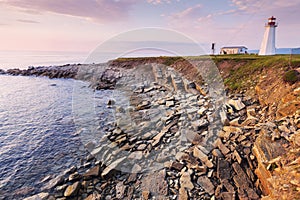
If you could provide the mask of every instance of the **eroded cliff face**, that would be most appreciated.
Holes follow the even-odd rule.
[[[300,154],[300,93],[300,81],[293,84],[288,83],[283,80],[283,76],[289,68],[283,63],[277,63],[273,66],[266,66],[260,67],[259,62],[255,63],[255,67],[251,66],[254,60],[222,60],[216,63],[216,64],[225,83],[228,90],[232,93],[243,93],[259,101],[261,107],[259,119],[260,123],[265,125],[257,124],[257,129],[259,129],[259,136],[254,143],[252,151],[258,162],[255,173],[259,179],[256,186],[260,188],[264,195],[263,199],[269,200],[274,199],[300,199],[300,162],[299,158]],[[204,82],[201,77],[202,72],[183,59],[177,59],[171,66],[190,80],[200,85]],[[241,71],[241,74],[233,73],[236,71]],[[242,70],[247,66],[250,70]],[[295,65],[294,69],[300,71]],[[233,76],[239,77],[232,80]],[[160,63],[165,63],[161,59]],[[231,80],[231,82],[226,82],[226,80]]]
[[[209,154],[212,159],[218,174],[210,174],[210,170],[204,171],[212,177],[217,176],[222,184],[215,188],[217,181],[213,187],[210,180],[199,178],[198,183],[202,188],[206,189],[209,195],[214,194],[222,199],[236,198],[232,195],[238,194],[238,199],[257,199],[256,193],[249,193],[249,188],[256,188],[259,195],[261,190],[265,200],[280,199],[300,199],[300,102],[300,81],[293,84],[286,83],[283,79],[284,74],[289,68],[284,63],[260,62],[259,58],[243,59],[225,59],[221,58],[216,60],[206,58],[196,62],[209,66],[214,61],[225,83],[228,93],[241,95],[247,107],[236,113],[230,109],[224,115],[228,118],[226,122],[230,129],[226,126],[219,134],[218,147]],[[90,81],[95,89],[113,88],[117,79],[126,73],[119,69],[132,69],[155,63],[159,65],[171,66],[178,73],[178,77],[173,74],[162,79],[168,81],[177,91],[180,85],[177,78],[183,76],[188,80],[185,88],[198,90],[205,100],[206,91],[201,85],[205,82],[202,76],[208,68],[197,68],[185,59],[160,57],[158,58],[119,59],[109,62],[107,68],[95,68],[101,71],[81,74],[76,67],[76,79]],[[37,70],[33,69],[25,71],[11,71],[11,75],[43,75],[51,77],[74,77],[73,68],[69,69],[73,73],[66,73],[63,68],[54,69],[48,73],[49,68]],[[219,175],[221,170],[228,171],[228,177],[233,178],[230,183],[237,187],[231,190],[226,181]],[[191,161],[178,158],[178,162],[172,164],[169,168],[181,168],[182,163]],[[185,172],[177,176],[179,183],[193,175]],[[178,195],[183,199],[187,199],[188,195],[193,195],[183,188]],[[207,168],[212,168],[206,156],[201,154],[200,158]],[[166,98],[166,102],[163,102],[164,106],[173,107],[173,99]],[[259,105],[247,104],[248,98],[258,99]],[[149,103],[139,102],[138,108],[148,109]],[[150,92],[155,89],[161,90],[156,87],[140,90],[141,94]],[[228,160],[235,164],[231,170],[226,170]],[[250,177],[252,183],[245,186],[244,181],[246,177]],[[242,150],[236,150],[233,144],[239,142]],[[154,70],[157,78],[161,78],[160,74],[161,70]],[[186,99],[186,105],[191,107],[191,99]],[[195,149],[190,149],[189,154],[195,154]],[[247,175],[241,174],[241,170],[246,170]],[[297,65],[293,69],[300,71]],[[89,76],[96,73],[97,77]],[[162,85],[168,90],[167,84]],[[90,66],[86,68],[91,71]],[[232,114],[237,115],[232,118]],[[200,155],[196,148],[196,153]],[[258,179],[253,174],[253,170]],[[238,123],[244,121],[246,123]]]

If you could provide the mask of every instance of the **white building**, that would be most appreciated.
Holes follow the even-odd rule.
[[[244,46],[231,46],[229,47],[222,47],[220,53],[220,54],[224,55],[225,54],[247,54],[248,48]]]
[[[274,55],[276,54],[275,39],[275,31],[277,26],[278,26],[276,22],[276,18],[272,16],[272,17],[268,19],[268,23],[265,26],[265,31],[264,36],[259,53],[259,55]]]

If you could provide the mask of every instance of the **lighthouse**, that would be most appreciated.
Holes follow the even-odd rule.
[[[276,22],[276,18],[273,16],[268,19],[268,23],[265,26],[265,31],[264,36],[259,53],[259,55],[274,55],[276,54],[275,41],[275,36],[276,28],[278,25]]]

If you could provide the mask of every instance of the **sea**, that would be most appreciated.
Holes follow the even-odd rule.
[[[29,67],[30,66],[47,66],[54,65],[73,64],[84,63],[86,59],[89,54],[89,52],[76,52],[54,51],[0,51],[0,69],[9,69],[14,68],[25,69]]]
[[[47,186],[49,180],[63,174],[65,170],[69,169],[73,166],[81,166],[88,153],[84,147],[82,129],[89,130],[82,122],[89,121],[94,121],[101,138],[101,120],[103,125],[103,120],[108,113],[105,109],[107,109],[107,102],[111,95],[111,91],[94,91],[90,88],[88,83],[70,79],[51,79],[44,77],[29,77],[0,75],[0,199],[22,199],[40,192]],[[25,69],[29,66],[43,66],[58,65],[72,63],[84,63],[86,54],[77,52],[3,52],[0,56],[0,69],[17,68]],[[85,114],[79,110],[86,110]],[[89,110],[81,109],[91,107]]]

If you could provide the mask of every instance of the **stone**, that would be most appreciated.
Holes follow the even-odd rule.
[[[107,105],[110,106],[115,105],[115,101],[111,99],[109,101],[108,99]]]
[[[185,188],[181,187],[179,190],[179,193],[178,200],[188,200],[189,198],[188,194]]]
[[[74,196],[76,195],[80,187],[80,182],[78,181],[73,184],[68,186],[65,191],[64,194],[65,197],[69,197]]]
[[[237,133],[241,134],[242,132],[241,128],[232,126],[224,126],[223,129],[225,132],[232,133]]]
[[[148,175],[143,177],[141,181],[141,190],[144,191],[148,191],[154,196],[164,196],[168,195],[168,184],[166,180],[165,181],[166,174],[166,170],[163,169],[163,170],[149,174]]]
[[[190,156],[186,153],[180,151],[176,153],[178,154],[175,155],[176,160],[180,161],[185,160],[187,160],[189,157]]]
[[[235,158],[238,162],[240,165],[242,161],[242,159],[238,152],[235,150],[233,154]]]
[[[248,177],[239,164],[235,162],[235,163],[232,164],[233,168],[237,175],[234,176],[233,179],[235,183],[238,188],[238,192],[239,194],[245,192],[246,192],[248,197],[251,199],[259,199],[259,197],[255,191],[253,189],[253,185],[249,178]]]
[[[229,125],[229,123],[230,123],[228,118],[227,117],[226,112],[222,110],[221,112],[220,110],[220,115],[221,121],[223,125]]]
[[[149,109],[151,106],[151,102],[149,101],[144,101],[135,108],[138,110],[142,110]]]
[[[120,182],[116,184],[116,198],[119,199],[123,198],[125,193],[126,187],[122,182]]]
[[[215,149],[212,151],[212,155],[215,157],[223,157],[223,155],[220,151],[219,149]]]
[[[217,177],[222,180],[227,180],[231,178],[231,168],[230,163],[222,158],[219,158],[217,168]]]
[[[63,175],[59,176],[55,178],[50,180],[46,185],[46,186],[43,187],[42,190],[49,190],[53,188],[58,185],[65,183],[63,182],[65,181],[63,176],[61,176]]]
[[[172,169],[176,169],[174,170],[181,171],[183,168],[184,166],[185,165],[179,162],[175,161],[173,163],[172,161],[171,168]]]
[[[201,186],[209,195],[213,195],[214,193],[215,186],[214,188],[214,186],[209,179],[210,178],[208,178],[205,176],[200,176],[197,180],[197,184]]]
[[[166,101],[166,105],[167,107],[171,107],[175,105],[174,101]]]
[[[144,200],[148,200],[150,196],[150,191],[146,190],[142,192],[142,195]]]
[[[191,180],[191,172],[182,172],[181,175],[180,179],[180,183],[181,187],[187,189],[187,190],[191,190],[195,187],[194,186]]]
[[[137,179],[137,174],[133,173],[131,173],[125,182],[125,184],[129,184],[135,182]]]
[[[215,143],[215,147],[216,145],[221,151],[224,156],[226,156],[230,151],[222,142],[220,138],[218,138]]]
[[[142,171],[142,169],[140,165],[136,164],[134,164],[132,168],[131,173],[138,173]]]
[[[142,151],[146,149],[147,145],[148,144],[142,144],[138,146],[137,149],[138,151]]]
[[[234,193],[235,191],[234,187],[227,181],[229,180],[222,180],[222,182],[221,182],[228,192]]]
[[[159,133],[153,138],[152,145],[154,147],[160,142],[162,138],[169,130],[169,129],[177,123],[176,119],[175,121],[173,121],[163,128],[160,133]]]
[[[41,193],[34,195],[30,197],[28,197],[22,200],[48,200],[49,199],[48,196],[49,198],[49,193],[42,192],[44,193]]]
[[[124,158],[120,158],[116,160],[106,167],[101,174],[102,177],[104,177],[108,175],[111,171],[116,169],[119,165],[120,163],[126,159],[126,157],[122,157]]]
[[[236,198],[236,196],[234,192],[224,192],[220,194],[221,199],[228,200],[235,200]]]
[[[236,100],[230,99],[228,102],[228,104],[232,105],[234,108],[235,109],[238,111],[239,111],[245,108],[246,107],[241,100],[241,99]]]
[[[197,131],[202,129],[203,128],[207,127],[209,124],[209,123],[206,119],[202,118],[203,119],[200,119],[191,123],[194,128],[194,130],[195,130]]]
[[[204,107],[202,107],[198,110],[197,114],[202,115],[208,110]]]
[[[194,147],[193,154],[193,156],[200,159],[208,168],[212,168],[214,167],[213,163],[209,160],[207,155],[205,154],[200,150],[196,147]]]
[[[82,176],[77,172],[74,173],[70,175],[69,174],[68,180],[70,181],[74,181],[79,180]]]
[[[84,174],[83,173],[83,177],[87,178],[96,177],[94,176],[99,176],[99,173],[100,169],[99,165],[96,165],[96,166],[90,169]]]
[[[141,151],[135,151],[131,153],[128,157],[128,159],[135,160],[141,160],[143,157],[143,152]]]
[[[195,145],[197,145],[201,144],[202,140],[203,142],[203,137],[201,136],[197,133],[193,131],[189,130],[187,130],[186,133],[186,137],[188,141]]]
[[[97,194],[91,194],[84,199],[85,200],[96,200],[100,199],[101,196]]]

